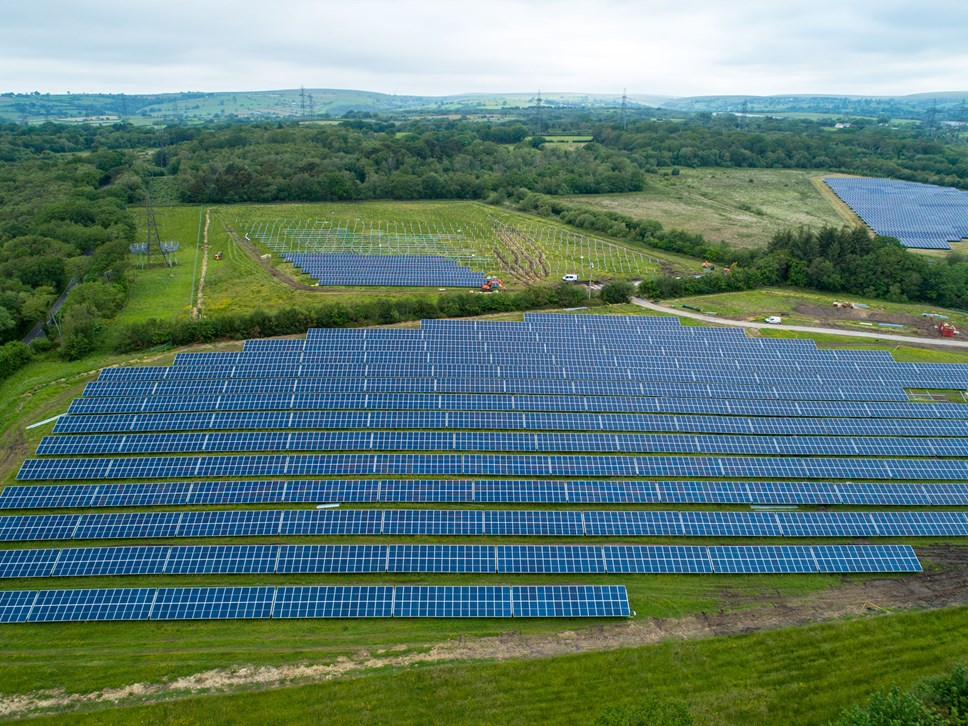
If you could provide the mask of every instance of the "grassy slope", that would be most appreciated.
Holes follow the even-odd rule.
[[[684,699],[698,724],[820,724],[836,716],[841,709],[896,681],[908,686],[920,678],[946,670],[965,656],[968,608],[898,615],[702,641],[669,642],[649,647],[501,663],[471,663],[373,672],[364,677],[255,693],[214,696],[69,717],[73,724],[237,723],[277,724],[282,723],[372,724],[393,723],[478,724],[589,723],[609,704],[632,704],[653,695]]]
[[[572,197],[573,201],[637,217],[657,220],[667,227],[680,228],[692,233],[703,234],[710,242],[724,240],[738,247],[764,246],[775,231],[797,225],[818,226],[825,224],[840,226],[845,221],[820,193],[812,180],[821,172],[797,170],[700,168],[682,170],[678,176],[651,177],[645,190],[639,193]]]

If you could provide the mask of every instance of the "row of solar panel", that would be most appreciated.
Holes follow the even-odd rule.
[[[255,394],[249,395],[106,398],[74,399],[67,410],[71,414],[162,413],[222,411],[368,410],[557,412],[671,413],[751,416],[932,419],[968,419],[968,406],[956,403],[939,403],[927,404],[848,401],[805,401],[714,398],[697,398],[597,396],[538,396],[495,394],[481,395],[444,394]]]
[[[968,460],[878,459],[771,457],[571,455],[455,454],[267,454],[263,455],[173,456],[110,458],[27,458],[16,476],[20,481],[172,479],[313,476],[451,476],[675,478],[869,480],[898,481],[968,481]]]
[[[774,456],[892,456],[915,457],[968,457],[968,438],[949,438],[822,436],[704,435],[610,433],[524,433],[448,431],[335,431],[275,432],[258,431],[238,433],[102,434],[43,437],[36,451],[37,456],[179,453],[427,451],[482,452],[530,452],[726,454]]]
[[[196,412],[169,414],[63,415],[57,421],[52,432],[56,434],[85,433],[118,433],[164,431],[183,431],[324,429],[405,429],[571,431],[801,435],[953,437],[968,436],[968,420],[889,420],[869,419],[749,417],[558,413],[521,413],[486,411],[464,412],[429,411],[315,411],[287,412],[272,411],[268,412]]]
[[[566,586],[320,586],[95,589],[77,590],[0,591],[0,623],[101,621],[289,618],[434,617],[627,617],[631,615],[625,586],[608,585],[604,586],[573,585]]]
[[[168,482],[164,483],[6,486],[0,493],[0,509],[50,509],[202,505],[365,502],[370,503],[523,503],[586,504],[609,503],[638,504],[737,504],[770,505],[811,504],[865,506],[968,506],[968,484],[893,484],[877,483],[677,481],[659,482],[616,481],[422,480],[293,481]]]
[[[685,574],[919,572],[922,568],[912,548],[902,545],[766,546],[719,547],[630,545],[614,546],[569,545],[393,545],[242,545],[152,546],[0,550],[0,579],[93,576],[243,574],[478,573],[526,574],[681,573]]]
[[[705,382],[661,382],[626,380],[561,380],[543,379],[537,373],[535,378],[505,379],[464,378],[445,379],[413,377],[385,378],[313,378],[299,379],[255,378],[238,381],[208,380],[150,382],[118,385],[105,382],[92,382],[85,388],[84,397],[183,396],[242,395],[256,393],[279,394],[348,393],[502,394],[624,396],[718,398],[723,394],[721,389]],[[731,385],[729,396],[736,399],[906,401],[907,397],[898,383],[889,386],[835,385],[786,386],[774,385],[747,386]],[[910,384],[921,388],[957,388],[961,386],[920,381]],[[721,376],[723,385],[736,380],[734,374]]]
[[[171,512],[129,512],[105,514],[13,515],[0,517],[0,542],[95,539],[357,535],[376,536],[569,536],[608,537],[612,536],[833,537],[853,537],[968,536],[968,511],[845,512],[620,510],[598,511],[544,510],[444,510],[316,509],[312,510],[244,510]]]
[[[521,393],[565,395],[608,395],[710,397],[717,391],[733,399],[812,400],[905,400],[899,388],[968,389],[968,376],[939,378],[912,375],[890,378],[869,373],[825,376],[796,372],[781,373],[719,370],[705,375],[702,371],[665,369],[656,373],[640,373],[630,369],[582,368],[490,367],[473,364],[427,368],[400,363],[381,369],[371,365],[351,364],[314,369],[305,366],[288,368],[270,364],[255,367],[206,369],[187,368],[165,380],[110,378],[89,383],[83,395],[87,397],[150,395],[208,395],[253,392],[273,393],[402,392],[447,393]],[[793,380],[797,384],[777,384],[777,380]],[[734,384],[739,375],[745,384]],[[857,382],[862,375],[864,384]]]

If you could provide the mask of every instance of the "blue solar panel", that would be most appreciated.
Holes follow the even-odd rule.
[[[60,622],[97,620],[102,621],[142,620],[147,619],[156,591],[149,588],[118,588],[112,589],[60,590],[39,590],[28,617],[29,622]]]
[[[394,587],[379,586],[289,586],[277,587],[272,612],[272,618],[357,618],[392,617]]]
[[[211,587],[209,588],[158,588],[151,612],[151,620],[232,619],[267,618],[271,616],[275,587]]]
[[[279,573],[294,574],[386,572],[387,566],[387,547],[383,545],[308,545],[279,546],[278,557],[275,571]]]
[[[605,562],[601,547],[578,545],[533,546],[509,545],[497,547],[497,570],[503,573],[601,573],[606,572]]]
[[[0,623],[20,623],[27,622],[29,612],[38,595],[38,591],[0,591]]]
[[[909,546],[897,545],[862,546],[852,547],[840,545],[813,546],[812,549],[820,572],[833,573],[868,572],[921,572],[922,568],[914,552]]]
[[[466,573],[492,573],[496,571],[494,547],[481,545],[389,545],[386,566],[387,572],[413,572],[418,573],[441,572]]]
[[[51,574],[59,554],[59,550],[28,549],[24,550],[0,550],[0,578],[41,577],[46,577]]]
[[[733,546],[729,547],[709,547],[709,555],[714,573],[777,573],[818,572],[818,566],[811,547],[802,546],[764,547]]]
[[[498,586],[397,586],[394,593],[393,617],[512,617],[512,603],[511,588]]]
[[[573,586],[526,586],[513,588],[513,612],[515,617],[629,617],[630,611],[625,586]]]
[[[603,554],[608,572],[613,573],[711,573],[712,569],[707,547],[689,546],[643,546],[621,545],[603,547]]]

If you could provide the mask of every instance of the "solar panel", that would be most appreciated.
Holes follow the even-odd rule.
[[[512,595],[510,587],[494,586],[397,586],[394,592],[393,617],[432,617],[436,618],[467,617],[512,617]]]
[[[515,617],[630,617],[630,610],[625,587],[613,585],[603,586],[584,586],[580,585],[562,586],[525,586],[513,588],[513,613]]]
[[[145,620],[151,610],[156,591],[150,588],[115,588],[110,589],[56,590],[42,590],[38,592],[28,616],[29,622],[59,622]]]
[[[39,591],[0,591],[0,623],[21,623],[26,622],[31,608],[37,597]]]
[[[497,547],[497,571],[504,573],[602,573],[607,571],[601,547],[577,545],[537,546],[503,545]]]
[[[494,547],[481,545],[389,545],[385,568],[389,572],[410,572],[419,573],[442,572],[465,573],[492,573],[496,571]]]
[[[644,546],[620,545],[603,547],[603,553],[607,571],[611,573],[708,573],[713,572],[707,547],[691,546]]]
[[[386,572],[387,567],[387,545],[307,545],[279,546],[275,571],[279,573],[294,574]]]
[[[234,619],[267,618],[271,616],[275,587],[210,587],[208,588],[158,588],[151,612],[151,620]]]
[[[394,588],[385,586],[287,586],[276,588],[275,601],[272,608],[272,618],[360,618],[391,617],[393,613],[393,598]]]

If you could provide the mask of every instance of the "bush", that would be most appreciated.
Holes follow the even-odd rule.
[[[20,341],[11,341],[0,347],[0,379],[5,379],[24,366],[32,360],[32,354],[30,349]]]
[[[634,287],[630,282],[624,281],[612,281],[604,284],[600,292],[600,297],[603,302],[610,304],[630,303],[634,291]]]

